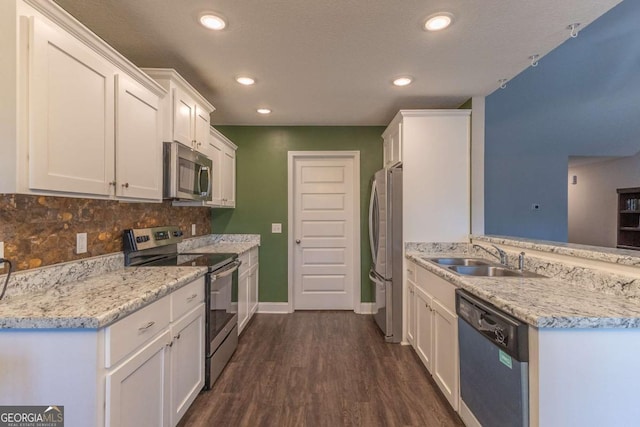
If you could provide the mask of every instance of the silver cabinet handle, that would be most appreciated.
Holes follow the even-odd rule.
[[[155,321],[150,321],[145,325],[139,328],[138,329],[139,332],[144,332],[150,328],[155,324]]]
[[[187,302],[191,302],[193,299],[197,297],[197,294],[193,294],[187,298]]]

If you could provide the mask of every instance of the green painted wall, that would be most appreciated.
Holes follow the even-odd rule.
[[[259,300],[263,302],[286,302],[288,298],[288,258],[287,253],[288,231],[288,199],[287,151],[305,151],[356,150],[360,152],[361,264],[361,297],[363,302],[372,302],[371,286],[368,279],[371,257],[368,242],[368,208],[371,176],[382,167],[383,153],[381,135],[385,127],[347,127],[285,126],[281,127],[243,126],[217,126],[215,127],[237,145],[237,166],[236,209],[214,209],[212,216],[212,233],[238,233],[261,234],[259,281]],[[283,234],[271,234],[271,223],[282,223]]]

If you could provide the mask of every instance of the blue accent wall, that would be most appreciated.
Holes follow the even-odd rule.
[[[578,37],[567,41],[541,59],[537,67],[530,67],[508,83],[506,89],[496,91],[486,98],[485,181],[485,233],[561,241],[567,241],[567,178],[568,156],[630,156],[640,151],[640,1],[627,0],[621,3],[580,32]],[[533,203],[540,203],[540,211],[531,209]],[[523,52],[524,58],[533,52]]]

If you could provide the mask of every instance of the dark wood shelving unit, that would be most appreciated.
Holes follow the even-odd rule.
[[[640,250],[640,187],[624,188],[617,189],[618,197],[618,209],[617,247],[623,249]]]

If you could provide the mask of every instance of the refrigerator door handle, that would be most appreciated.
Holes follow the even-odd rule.
[[[372,185],[370,200],[369,209],[369,238],[373,264],[374,266],[376,263],[376,245],[375,243],[378,237],[374,231],[374,227],[378,226],[374,222],[374,211],[376,207],[377,189],[376,182],[374,178]]]

